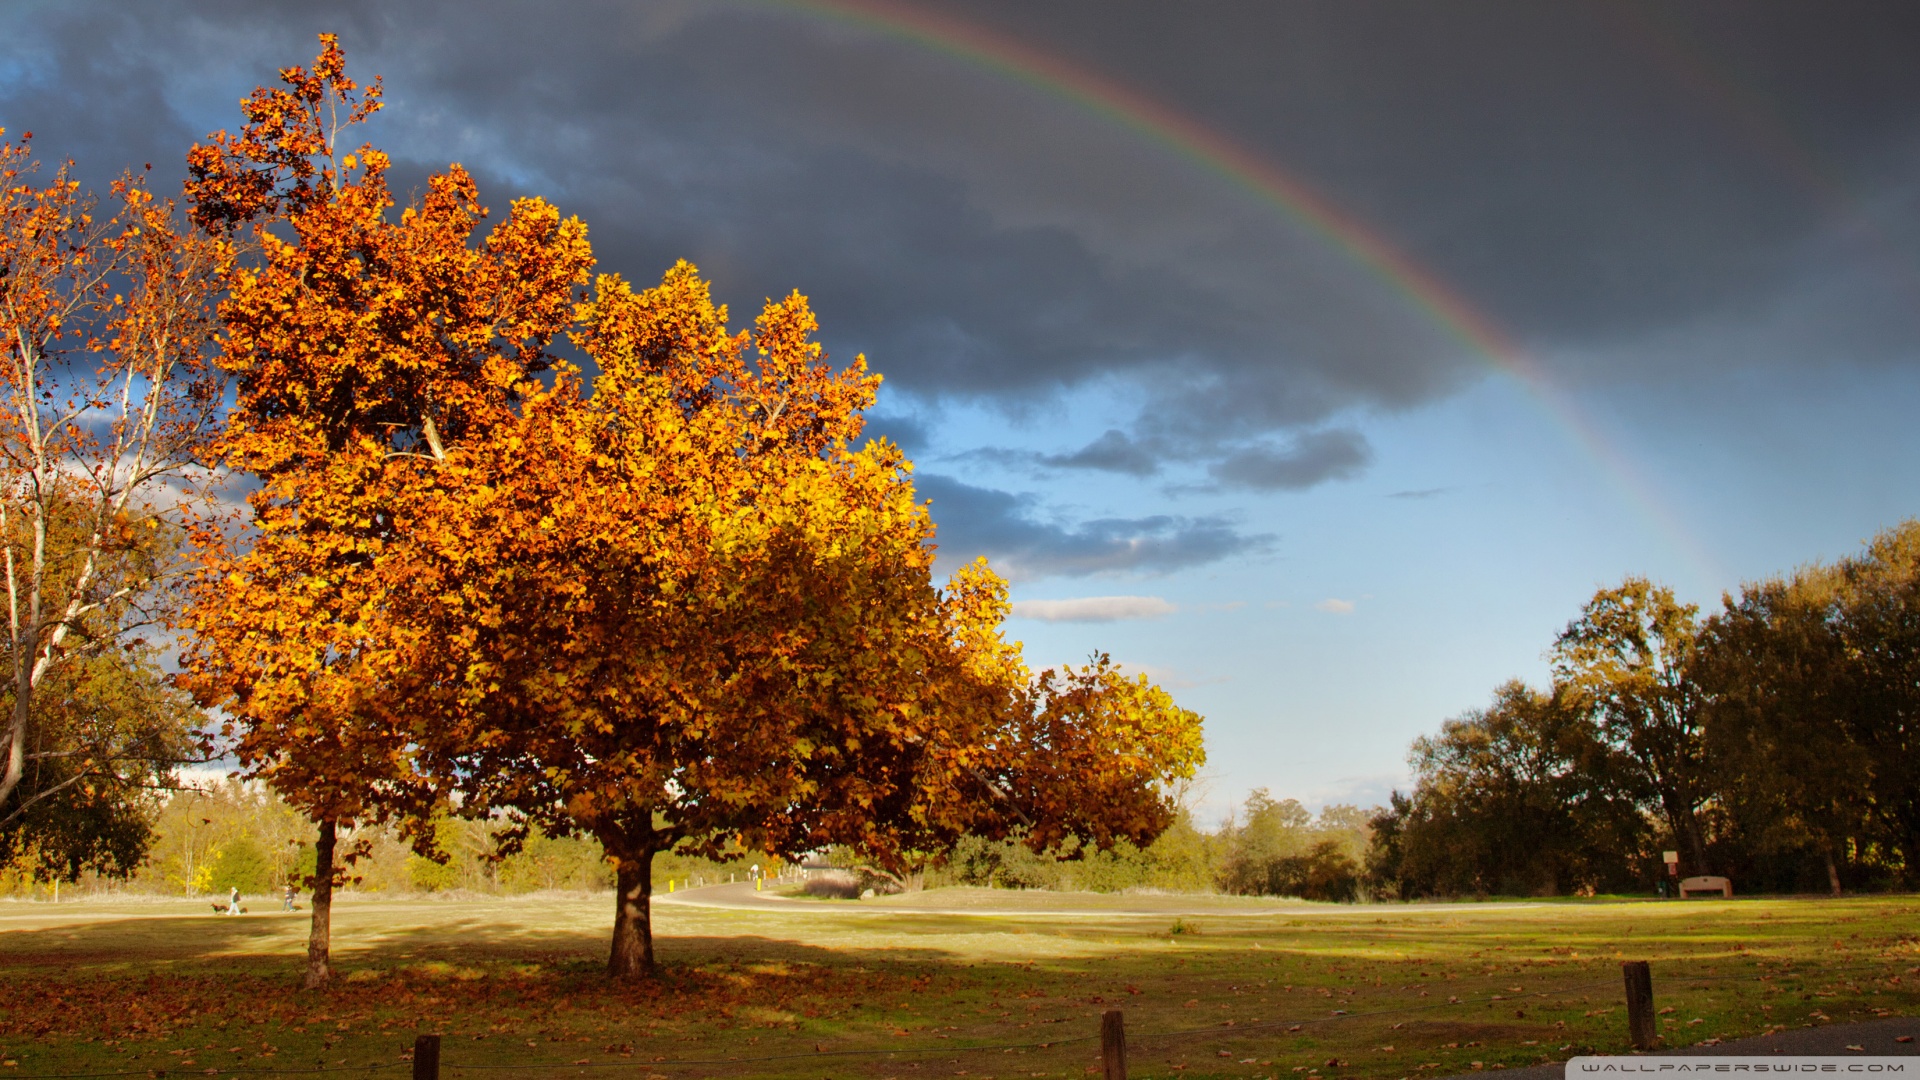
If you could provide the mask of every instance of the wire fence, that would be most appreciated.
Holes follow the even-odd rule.
[[[454,1073],[490,1074],[575,1072],[595,1076],[617,1075],[620,1070],[644,1074],[676,1069],[728,1069],[793,1062],[883,1058],[904,1059],[959,1055],[1028,1053],[1103,1042],[1102,1031],[1041,1041],[978,1043],[834,1049],[822,1048],[742,1056],[603,1061],[485,1062],[452,1060],[440,1056],[441,1035],[418,1036],[413,1055],[396,1060],[304,1068],[287,1066],[209,1068],[198,1072],[208,1076],[366,1076],[408,1069],[417,1080],[435,1080]],[[1528,992],[1449,996],[1446,1000],[1364,1011],[1329,1010],[1328,1014],[1245,1021],[1226,1021],[1210,1025],[1126,1034],[1125,1052],[1158,1049],[1200,1037],[1235,1038],[1264,1033],[1298,1034],[1312,1028],[1470,1009],[1477,1006],[1557,999],[1607,990],[1620,992],[1624,986],[1619,978],[1581,982]],[[1691,974],[1664,966],[1660,970],[1663,984],[1692,984],[1731,981],[1834,980],[1856,975],[1887,975],[1888,961],[1810,970],[1804,965],[1783,965],[1783,970]],[[164,1069],[49,1073],[21,1073],[7,1070],[4,1080],[91,1080],[118,1077],[188,1076],[194,1073]],[[1630,1011],[1636,1007],[1629,991],[1625,1003]]]

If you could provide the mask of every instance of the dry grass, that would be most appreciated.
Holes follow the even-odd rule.
[[[417,1031],[444,1032],[446,1073],[469,1076],[1080,1077],[1096,1060],[1099,1013],[1125,1010],[1135,1076],[1400,1077],[1518,1064],[1625,1046],[1618,960],[1651,959],[1667,1034],[1677,1045],[1787,1026],[1912,1013],[1920,999],[1920,897],[1346,907],[1180,897],[1108,897],[948,890],[886,900],[733,910],[664,903],[657,907],[661,977],[636,986],[610,986],[600,974],[612,899],[577,895],[465,900],[343,900],[335,915],[338,986],[318,996],[297,989],[306,915],[212,916],[204,902],[0,904],[0,1059],[5,1075],[101,1071],[236,1076],[243,1070],[398,1065]],[[792,1054],[788,1059],[712,1067],[671,1063]],[[481,1065],[534,1065],[524,1072],[461,1070]]]

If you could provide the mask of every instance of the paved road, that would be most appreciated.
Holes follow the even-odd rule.
[[[1700,1057],[1734,1055],[1837,1055],[1920,1056],[1920,1017],[1897,1017],[1871,1021],[1786,1030],[1767,1035],[1706,1046],[1684,1047],[1660,1052],[1660,1056]],[[1498,1071],[1499,1080],[1562,1080],[1565,1073],[1564,1063]],[[1487,1080],[1488,1072],[1462,1074],[1445,1080]],[[1904,1044],[1896,1040],[1903,1036],[1913,1040]]]
[[[816,907],[858,910],[857,905],[841,902],[802,901],[782,896],[773,890],[785,885],[773,885],[764,890],[755,890],[750,881],[685,889],[671,893],[654,892],[651,903],[744,910],[792,910],[798,907]]]

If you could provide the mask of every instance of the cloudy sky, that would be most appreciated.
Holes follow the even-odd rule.
[[[1920,9],[1910,3],[1150,0],[621,0],[604,3],[27,3],[0,6],[0,124],[97,181],[148,162],[171,185],[193,140],[238,123],[235,101],[281,66],[310,60],[318,31],[339,33],[355,74],[384,76],[389,106],[367,135],[396,158],[404,186],[455,160],[477,173],[491,202],[537,193],[586,219],[603,267],[643,281],[687,256],[741,314],[795,287],[812,297],[835,355],[862,353],[888,378],[873,426],[910,450],[952,562],[984,553],[1015,582],[1015,632],[1038,667],[1100,650],[1157,677],[1208,718],[1210,813],[1262,786],[1310,801],[1379,801],[1404,776],[1407,741],[1486,699],[1503,678],[1544,676],[1543,651],[1594,588],[1644,573],[1707,605],[1744,579],[1843,554],[1920,506]]]

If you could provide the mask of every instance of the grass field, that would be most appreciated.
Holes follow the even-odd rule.
[[[1619,960],[1652,960],[1664,1034],[1673,1046],[1759,1033],[1770,1028],[1912,1013],[1920,1003],[1920,897],[1342,906],[1199,898],[1026,894],[953,889],[869,902],[764,904],[751,909],[658,904],[659,979],[632,986],[611,986],[600,973],[613,902],[605,894],[457,900],[343,898],[335,912],[336,987],[317,996],[298,990],[306,913],[215,917],[204,900],[0,904],[0,1076],[96,1072],[237,1077],[251,1070],[325,1070],[400,1077],[416,1031],[444,1033],[443,1076],[1079,1078],[1097,1065],[1099,1014],[1124,1010],[1134,1077],[1412,1077],[1507,1067],[1626,1047]],[[675,898],[765,901],[735,887]],[[704,1066],[676,1062],[776,1057]]]

